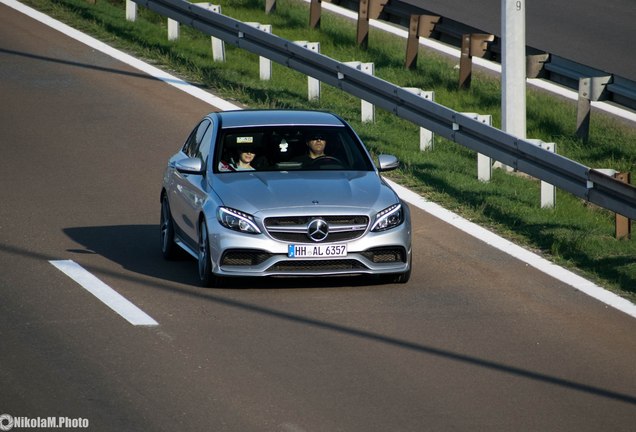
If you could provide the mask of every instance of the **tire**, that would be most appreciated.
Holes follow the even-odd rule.
[[[174,226],[167,197],[163,196],[161,203],[160,232],[160,241],[162,256],[167,260],[172,260],[177,258],[179,248],[176,244],[174,240],[175,235]]]
[[[409,269],[406,271],[402,273],[392,274],[387,276],[386,281],[386,282],[390,283],[399,284],[406,284],[409,280],[411,275],[412,265],[412,256],[409,263]]]
[[[396,276],[394,280],[395,283],[404,284],[405,284],[410,280],[412,268],[412,253],[409,259],[409,269],[405,272]]]
[[[411,270],[409,267],[409,270],[403,273],[393,275],[393,279],[392,282],[398,284],[405,284],[409,281],[411,274]]]
[[[200,284],[205,287],[221,287],[221,278],[212,272],[212,268],[209,241],[209,234],[206,222],[201,220],[199,229],[198,250],[198,271]]]

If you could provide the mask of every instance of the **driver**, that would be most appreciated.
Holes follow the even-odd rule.
[[[306,145],[308,149],[308,153],[298,158],[297,161],[301,162],[304,165],[306,165],[314,161],[314,160],[325,156],[326,140],[323,134],[311,134],[306,141]]]

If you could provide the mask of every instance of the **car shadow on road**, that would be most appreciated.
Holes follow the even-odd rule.
[[[636,406],[636,397],[602,388],[498,362],[421,344],[358,328],[346,326],[285,311],[278,310],[226,296],[222,290],[190,289],[197,286],[196,262],[191,258],[168,262],[164,261],[159,248],[159,229],[157,225],[122,225],[72,228],[63,229],[65,233],[83,247],[66,250],[71,254],[98,254],[120,265],[125,269],[140,275],[121,275],[103,268],[97,270],[112,277],[118,277],[149,285],[156,289],[172,291],[242,311],[266,316],[351,336],[386,345],[448,360],[496,371],[502,373],[630,404]],[[367,278],[236,278],[226,288],[259,288],[282,289],[337,288],[371,285]],[[146,281],[141,275],[161,279],[158,283]]]
[[[68,228],[63,230],[66,235],[83,247],[66,250],[71,254],[98,254],[132,272],[168,281],[198,286],[197,265],[196,260],[184,252],[180,258],[168,262],[161,256],[159,229],[159,225],[114,225],[110,226],[78,227]],[[342,277],[310,277],[294,278],[290,277],[244,278],[225,278],[223,288],[235,289],[250,288],[273,289],[316,288],[335,288],[347,286],[358,286],[375,285],[381,282],[378,278],[359,276],[346,276]]]

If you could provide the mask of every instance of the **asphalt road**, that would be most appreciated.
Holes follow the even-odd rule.
[[[636,408],[636,320],[565,285],[414,208],[414,273],[408,285],[377,285],[366,279],[239,280],[223,290],[198,288],[194,261],[164,262],[158,247],[159,192],[164,164],[196,122],[212,107],[0,5],[0,368],[0,416],[85,418],[94,431],[445,431],[633,431]],[[159,326],[133,326],[50,264],[49,260],[73,260],[153,317]]]
[[[636,46],[636,3],[632,0],[605,0],[601,2],[594,0],[532,0],[525,2],[526,12],[526,41],[527,45],[603,71],[636,81],[636,57],[632,52],[632,47]],[[406,3],[413,4],[435,13],[495,35],[501,36],[501,8],[502,0],[400,0]]]

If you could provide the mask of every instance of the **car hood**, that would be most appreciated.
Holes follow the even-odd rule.
[[[352,208],[381,210],[399,201],[396,195],[374,171],[310,171],[290,172],[237,172],[218,175],[214,178],[212,187],[224,205],[255,215],[259,212],[283,208],[287,209],[303,207],[320,208]]]

